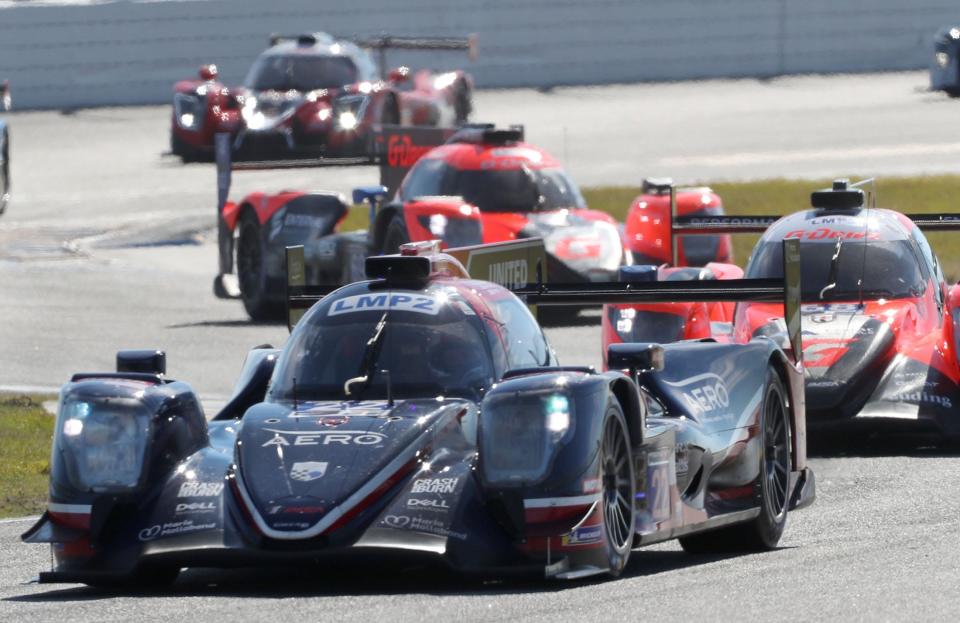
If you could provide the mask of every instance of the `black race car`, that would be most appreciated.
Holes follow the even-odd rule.
[[[157,351],[120,352],[116,373],[77,374],[62,388],[54,440],[48,511],[23,537],[29,543],[52,543],[55,565],[41,582],[167,583],[185,566],[228,566],[316,560],[365,552],[433,556],[462,571],[489,571],[528,566],[549,577],[570,578],[622,571],[634,547],[678,536],[686,550],[762,550],[777,546],[789,510],[813,501],[814,483],[805,458],[802,368],[775,341],[764,338],[746,344],[692,343],[617,345],[608,359],[631,374],[560,366],[524,302],[502,286],[469,278],[462,264],[451,255],[405,249],[407,255],[370,257],[365,265],[372,280],[348,285],[314,303],[297,324],[284,350],[259,348],[249,354],[232,400],[208,423],[190,385],[164,377],[164,355]],[[671,298],[735,296],[745,300],[769,300],[785,294],[779,280],[740,280],[714,284],[592,284],[588,292],[527,285],[529,296],[544,304],[622,297]],[[468,264],[517,261],[499,246],[468,258]],[[312,301],[309,288],[291,287],[294,307]],[[302,280],[302,259],[290,272]]]

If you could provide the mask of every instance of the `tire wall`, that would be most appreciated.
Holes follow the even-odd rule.
[[[240,83],[253,58],[264,48],[269,32],[295,33],[320,29],[342,35],[372,35],[386,31],[400,35],[479,35],[480,56],[471,64],[462,53],[392,52],[389,63],[441,69],[463,66],[473,73],[480,88],[618,83],[651,80],[767,76],[792,73],[903,70],[925,67],[931,54],[934,31],[960,18],[960,6],[945,0],[687,0],[483,0],[409,0],[394,2],[387,0],[275,0],[209,0],[65,3],[0,1],[0,79],[9,78],[16,108],[66,108],[100,105],[152,104],[169,101],[173,81],[194,76],[200,63],[216,62],[227,85]]]

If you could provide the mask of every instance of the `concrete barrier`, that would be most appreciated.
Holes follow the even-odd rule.
[[[10,78],[16,108],[48,108],[169,102],[172,82],[194,74],[201,63],[216,62],[226,83],[239,84],[254,57],[265,47],[268,33],[321,30],[344,35],[398,34],[403,35],[480,35],[480,57],[472,63],[458,53],[395,52],[389,56],[390,63],[443,68],[467,66],[481,87],[549,86],[720,77],[768,76],[787,73],[897,70],[925,67],[931,53],[931,36],[941,26],[960,19],[960,7],[944,0],[782,0],[492,0],[459,0],[275,0],[204,0],[94,3],[0,2],[0,78]]]

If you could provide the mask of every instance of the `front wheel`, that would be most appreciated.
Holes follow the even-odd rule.
[[[171,130],[170,141],[171,139],[171,151],[174,155],[179,157],[183,163],[195,162],[201,160],[201,154],[200,150],[185,141],[177,135],[175,131]]]
[[[465,80],[460,80],[455,87],[454,101],[455,125],[459,126],[467,123],[472,110],[472,96],[470,87]]]
[[[609,573],[613,576],[618,576],[625,567],[629,558],[634,539],[635,511],[634,503],[636,482],[627,426],[621,407],[615,399],[611,398],[607,405],[600,450],[602,485],[603,522]]]
[[[719,552],[753,552],[775,549],[781,537],[786,523],[789,500],[789,485],[791,469],[791,430],[785,390],[781,379],[773,368],[768,367],[761,413],[761,450],[758,488],[760,513],[754,520],[726,528],[679,538],[680,543],[684,550],[692,553]]]

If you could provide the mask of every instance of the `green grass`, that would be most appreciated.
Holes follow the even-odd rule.
[[[42,402],[54,397],[15,395],[0,395],[0,517],[24,516],[41,512],[47,499],[51,439],[55,418],[44,410]]]
[[[809,206],[810,191],[830,186],[831,180],[801,180],[771,179],[757,181],[708,183],[720,196],[728,214],[786,214]],[[960,174],[923,177],[888,177],[877,180],[877,206],[905,212],[960,212]],[[606,211],[622,223],[632,200],[641,192],[638,186],[583,188],[583,194],[591,208]],[[960,276],[960,233],[940,233],[928,233],[928,238],[943,263],[945,275]],[[758,235],[735,235],[734,239],[735,259],[741,266],[745,263],[757,239]],[[367,207],[355,206],[342,226],[342,230],[364,229],[368,226]]]

